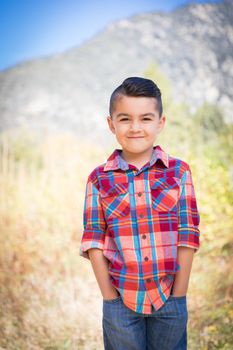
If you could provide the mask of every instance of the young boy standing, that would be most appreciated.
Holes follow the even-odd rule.
[[[138,77],[129,77],[113,91],[110,101],[109,115],[107,119],[109,127],[122,148],[114,150],[105,163],[98,166],[88,176],[86,188],[84,210],[84,230],[79,254],[84,257],[90,259],[94,273],[103,297],[103,313],[102,324],[105,350],[187,350],[187,328],[188,314],[186,297],[194,252],[200,247],[199,217],[190,167],[185,161],[170,156],[159,145],[153,146],[158,134],[163,130],[166,118],[163,114],[161,93],[157,85],[151,80]]]

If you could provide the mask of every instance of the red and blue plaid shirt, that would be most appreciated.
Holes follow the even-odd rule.
[[[79,254],[89,260],[88,249],[93,248],[101,249],[104,255],[109,261],[109,274],[111,282],[121,295],[125,305],[134,311],[140,313],[151,314],[153,306],[157,311],[165,303],[170,294],[176,271],[180,269],[177,259],[177,247],[182,246],[193,248],[196,252],[200,246],[199,216],[190,167],[186,162],[165,153],[161,147],[158,145],[153,147],[153,153],[151,159],[140,170],[135,166],[126,162],[121,155],[122,149],[115,149],[105,163],[97,167],[89,174],[86,186],[83,220],[84,228]]]

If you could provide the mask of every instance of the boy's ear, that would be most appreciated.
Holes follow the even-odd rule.
[[[115,134],[115,128],[113,124],[112,118],[110,116],[106,116],[108,117],[106,118],[109,126],[109,129],[113,132],[111,133]]]
[[[166,123],[166,116],[164,115],[163,114],[159,120],[159,131],[160,133],[163,129]]]

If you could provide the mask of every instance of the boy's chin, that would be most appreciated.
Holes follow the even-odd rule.
[[[131,153],[141,153],[148,150],[149,148],[153,148],[153,144],[149,145],[140,147],[139,145],[135,145],[135,147],[128,147],[124,145],[121,145],[123,150],[123,151]]]

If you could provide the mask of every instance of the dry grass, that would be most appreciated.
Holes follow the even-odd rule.
[[[4,135],[1,152],[0,189],[1,202],[0,211],[1,237],[0,242],[0,259],[1,269],[0,274],[1,292],[0,345],[5,349],[101,349],[102,344],[101,321],[101,296],[92,272],[90,262],[80,257],[78,253],[82,227],[82,215],[85,183],[88,172],[92,169],[93,164],[101,162],[105,156],[104,152],[96,147],[81,145],[68,135],[47,140],[43,145],[34,146],[28,134],[25,148],[21,146],[22,154],[16,154],[13,145],[21,144],[21,135]],[[26,148],[31,147],[30,152]]]

